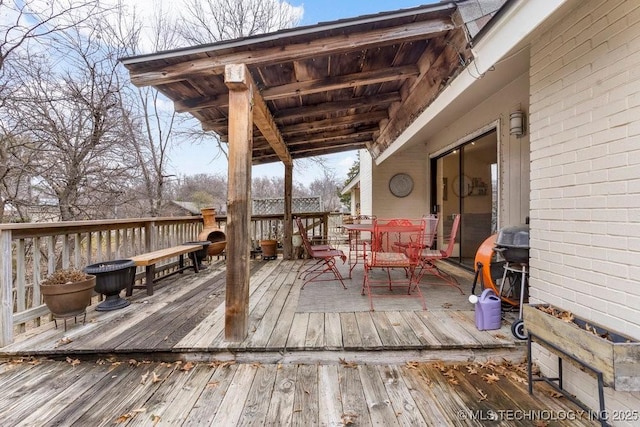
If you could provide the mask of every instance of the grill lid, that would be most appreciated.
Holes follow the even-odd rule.
[[[505,227],[500,230],[496,240],[496,246],[511,248],[516,248],[529,249],[529,225],[520,225],[518,226]]]

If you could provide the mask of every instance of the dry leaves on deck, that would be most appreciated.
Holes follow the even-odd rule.
[[[358,416],[356,414],[350,413],[346,413],[342,415],[341,419],[342,425],[346,426],[349,425],[354,425]]]
[[[481,389],[480,388],[476,388],[476,389],[480,396],[479,401],[483,401],[487,399],[488,395]]]
[[[489,384],[492,384],[500,380],[500,378],[497,374],[493,373],[489,374],[484,374],[482,377],[483,380]]]
[[[126,413],[119,416],[114,422],[120,424],[128,422],[130,419],[134,418],[137,414],[145,412],[147,410],[144,408],[138,408]]]
[[[339,362],[345,367],[348,368],[357,368],[358,365],[354,362],[349,362],[342,358],[339,358]]]
[[[236,364],[236,362],[232,360],[228,361],[213,361],[206,365],[212,368],[225,368],[232,365]]]
[[[418,370],[420,366],[420,362],[410,361],[406,362],[407,369]]]
[[[180,370],[186,372],[188,372],[194,368],[197,365],[191,362],[186,362],[185,364],[181,366]]]
[[[478,373],[478,372],[477,368],[473,365],[469,365],[465,366],[466,369],[468,374],[473,375],[477,375]]]
[[[58,346],[60,346],[68,344],[74,341],[69,337],[64,337],[57,341]]]
[[[80,364],[81,363],[79,359],[73,359],[69,357],[67,357],[66,360],[66,362],[70,364],[70,365],[74,367]]]

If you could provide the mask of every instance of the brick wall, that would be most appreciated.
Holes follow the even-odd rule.
[[[530,293],[532,302],[548,302],[640,340],[640,2],[633,0],[585,0],[545,29],[532,41],[530,65],[531,223],[531,268]],[[567,388],[591,406],[595,408],[594,379],[576,369],[569,368]],[[607,410],[640,408],[640,393],[621,393],[606,389]],[[554,371],[557,362],[543,351],[538,351],[535,356],[545,371]]]
[[[640,339],[640,70],[640,1],[605,1],[584,1],[558,24],[534,41],[531,48],[531,101],[530,110],[531,132],[531,298],[561,306],[593,321]]]

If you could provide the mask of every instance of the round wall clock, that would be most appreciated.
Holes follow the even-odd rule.
[[[408,196],[411,192],[413,188],[413,181],[410,175],[403,173],[398,173],[391,178],[389,182],[389,189],[392,194],[397,197],[404,197]]]
[[[454,178],[453,183],[453,188],[452,188],[454,195],[461,197],[465,197],[471,194],[472,190],[473,190],[472,185],[471,179],[465,175],[459,175]]]

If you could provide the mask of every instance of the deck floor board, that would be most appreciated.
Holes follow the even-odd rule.
[[[346,363],[330,364],[273,364],[199,363],[191,365],[159,362],[140,364],[121,363],[117,365],[82,362],[76,367],[65,361],[44,361],[35,370],[24,364],[14,369],[40,372],[43,380],[49,376],[49,385],[32,380],[14,390],[5,390],[1,402],[12,402],[0,412],[4,425],[80,425],[107,426],[117,424],[126,426],[149,425],[195,426],[212,425],[336,425],[342,424],[415,426],[420,425],[483,425],[492,415],[517,410],[532,414],[580,414],[579,408],[564,399],[553,398],[548,394],[552,389],[546,384],[536,384],[536,396],[528,395],[524,373],[510,365],[474,364],[413,363],[409,365]],[[595,421],[584,418],[553,422],[561,426],[596,426]],[[530,426],[532,420],[498,419],[502,426]],[[496,373],[497,381],[485,381],[486,373]],[[157,380],[152,380],[151,372],[156,372]]]
[[[510,323],[516,314],[507,312],[501,328],[492,332],[476,330],[473,309],[452,287],[430,286],[430,308],[425,311],[408,304],[400,308],[396,302],[384,307],[389,298],[376,299],[376,311],[368,311],[367,297],[359,294],[362,273],[355,269],[348,293],[337,283],[311,283],[304,289],[306,301],[301,302],[301,281],[297,276],[302,261],[252,261],[249,294],[249,331],[243,342],[225,342],[224,329],[226,275],[223,260],[212,262],[209,268],[199,273],[188,272],[159,282],[152,297],[141,291],[133,293],[130,307],[110,312],[97,312],[90,306],[86,324],[68,322],[68,330],[47,323],[20,336],[15,343],[0,349],[0,417],[5,425],[165,425],[188,426],[217,425],[419,425],[483,425],[471,415],[518,409],[531,410],[578,411],[577,406],[549,396],[546,384],[535,384],[535,396],[528,395],[521,371],[517,380],[506,367],[495,384],[488,384],[480,374],[470,374],[463,364],[448,375],[434,359],[465,364],[501,360],[521,361],[526,347],[510,335]],[[501,420],[500,425],[511,426],[523,425],[515,420]],[[564,425],[596,425],[589,419]],[[357,298],[356,305],[343,301],[349,298]],[[80,364],[64,361],[80,359]],[[465,409],[465,420],[458,415]]]
[[[475,328],[473,306],[460,306],[459,302],[452,308],[436,306],[430,310],[385,308],[385,303],[392,299],[380,299],[374,311],[316,311],[298,310],[302,283],[297,274],[303,261],[252,261],[249,306],[249,328],[247,337],[241,342],[227,342],[224,337],[225,291],[226,286],[224,261],[216,261],[209,268],[197,274],[188,272],[158,283],[154,296],[147,296],[142,290],[133,294],[130,307],[110,312],[99,312],[89,309],[86,324],[69,325],[67,332],[48,324],[27,332],[27,336],[0,350],[0,356],[86,354],[129,354],[184,355],[213,352],[236,352],[331,351],[339,350],[358,351],[392,351],[455,348],[475,349],[487,352],[491,349],[509,349],[522,354],[525,347],[511,336],[508,321],[498,331],[479,331]],[[350,294],[331,282],[309,284],[320,295],[326,295],[326,301],[317,301],[320,306],[333,299],[357,298],[359,303],[368,298],[357,292]],[[439,301],[459,297],[451,287],[433,286],[432,299]],[[356,268],[350,287],[359,286],[361,275]]]

